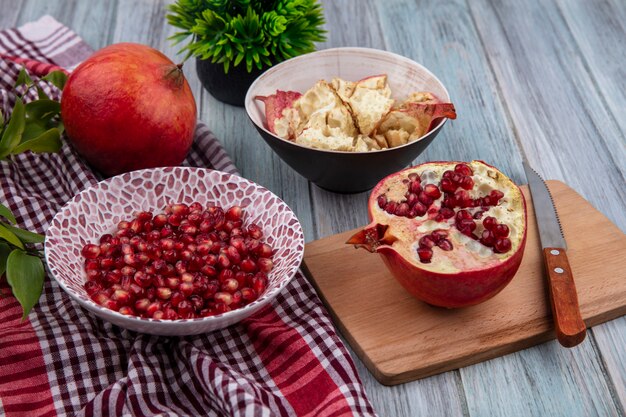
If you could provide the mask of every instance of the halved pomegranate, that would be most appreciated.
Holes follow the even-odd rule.
[[[520,189],[505,175],[497,169],[481,161],[466,162],[430,162],[403,170],[381,180],[373,190],[369,200],[369,215],[371,223],[353,236],[347,243],[379,253],[394,276],[412,296],[433,305],[452,308],[475,305],[494,296],[510,282],[520,266],[526,241],[527,217],[525,201]]]

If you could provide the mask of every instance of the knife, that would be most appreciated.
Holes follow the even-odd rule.
[[[558,341],[565,347],[572,347],[582,342],[586,335],[586,328],[580,312],[577,294],[573,277],[566,253],[567,247],[557,213],[550,193],[545,183],[538,173],[525,162],[523,162],[531,195],[541,243],[546,273],[549,283],[551,305]]]

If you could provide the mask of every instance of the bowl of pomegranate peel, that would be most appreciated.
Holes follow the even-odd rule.
[[[227,327],[253,314],[270,303],[295,275],[303,258],[304,240],[301,226],[295,215],[281,199],[263,187],[238,176],[208,169],[184,167],[164,167],[134,171],[107,179],[79,193],[57,213],[46,233],[45,256],[50,271],[61,287],[79,304],[99,317],[127,329],[149,334],[182,336],[202,333]]]
[[[396,279],[412,296],[431,305],[450,308],[466,307],[480,303],[496,295],[510,282],[521,264],[526,241],[527,227],[526,203],[520,188],[499,170],[481,161],[466,162],[429,162],[406,169],[388,176],[379,182],[373,190],[368,202],[370,224],[350,238],[347,243],[380,254],[385,264]]]
[[[245,100],[247,114],[266,143],[293,169],[320,187],[334,192],[351,193],[369,190],[382,178],[407,166],[433,141],[448,119],[457,118],[448,93],[441,81],[421,65],[405,57],[381,50],[348,47],[323,50],[293,58],[274,66],[257,78],[248,91]]]

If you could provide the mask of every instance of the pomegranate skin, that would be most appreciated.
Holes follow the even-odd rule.
[[[378,206],[378,198],[387,185],[389,181],[402,176],[405,172],[440,164],[453,166],[464,163],[459,161],[433,161],[392,174],[382,179],[373,190],[368,201],[368,215],[371,223],[346,242],[378,253],[393,276],[412,296],[433,306],[449,308],[458,308],[467,307],[481,303],[495,296],[509,284],[521,265],[526,242],[528,224],[526,203],[518,186],[507,178],[507,184],[516,189],[520,196],[524,228],[516,251],[503,261],[488,267],[452,272],[434,271],[406,259],[392,247],[396,238],[391,226],[383,225],[377,220],[375,210]],[[365,239],[364,231],[369,231],[379,238]],[[496,170],[498,169],[482,161],[475,161]],[[378,240],[372,246],[373,240]]]
[[[108,176],[143,168],[177,165],[183,161],[191,146],[196,125],[197,111],[194,97],[181,69],[159,51],[144,45],[129,43],[120,43],[103,48],[79,65],[69,77],[63,92],[61,103],[61,114],[68,138],[77,151],[94,167]]]

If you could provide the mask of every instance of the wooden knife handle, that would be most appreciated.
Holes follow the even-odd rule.
[[[576,289],[571,269],[568,260],[565,249],[559,248],[544,248],[543,252],[547,274],[549,282],[551,305],[558,340],[564,347],[571,347],[575,346],[583,341],[586,335],[586,328],[580,312]]]

